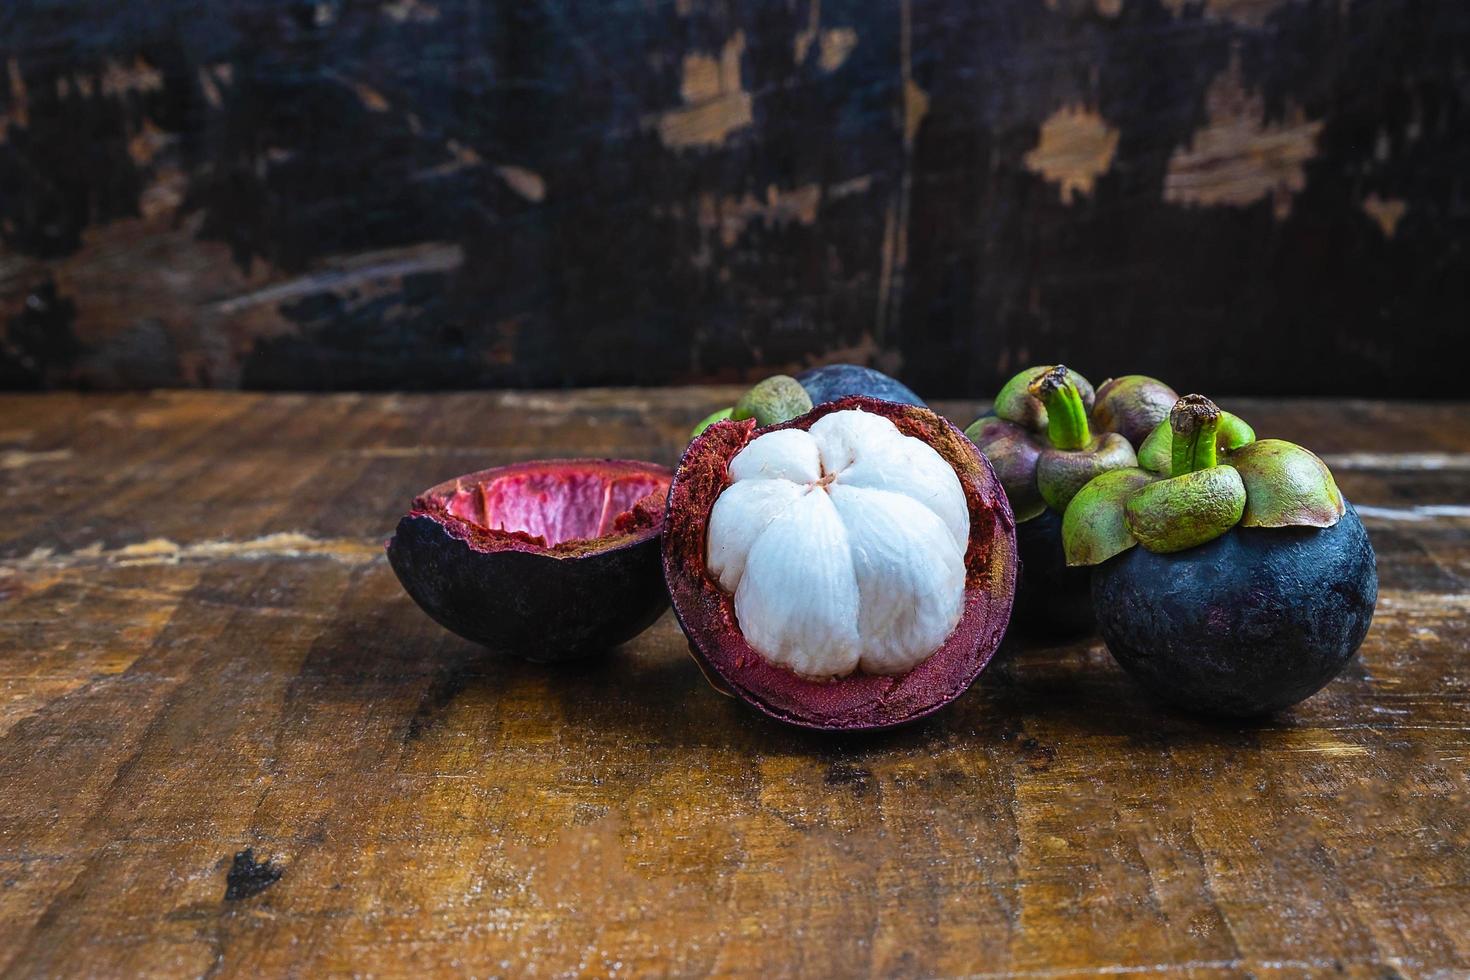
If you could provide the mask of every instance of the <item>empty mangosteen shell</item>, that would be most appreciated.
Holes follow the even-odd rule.
[[[775,719],[807,729],[841,731],[885,729],[915,721],[942,708],[967,690],[996,653],[1009,621],[1017,573],[1015,522],[1005,495],[988,461],[953,424],[926,409],[861,396],[839,399],[781,425],[758,430],[753,421],[717,423],[688,446],[670,487],[663,543],[664,573],[676,616],[689,641],[690,651],[714,686]],[[831,681],[808,680],[768,660],[745,640],[735,616],[733,597],[719,588],[706,563],[707,526],[713,505],[729,482],[729,462],[757,435],[788,428],[807,429],[826,414],[859,409],[890,419],[903,434],[920,438],[954,466],[970,508],[970,539],[966,554],[966,603],[959,624],[938,651],[906,673],[892,677],[857,673]]]
[[[663,522],[663,486],[620,516],[605,536],[547,545],[543,539],[520,531],[491,530],[449,512],[445,500],[458,489],[552,468],[587,469],[615,476],[644,476],[662,485],[672,482],[672,470],[656,464],[629,460],[577,459],[523,462],[461,476],[424,491],[401,520],[386,547],[389,561],[405,590],[431,618],[458,635],[504,653],[541,663],[583,658],[624,643],[652,625],[667,606],[659,553],[659,538]]]
[[[1122,553],[1093,569],[1092,600],[1102,638],[1119,664],[1157,698],[1189,710],[1220,716],[1256,716],[1282,710],[1314,694],[1340,673],[1366,637],[1377,598],[1376,560],[1369,538],[1355,510],[1349,505],[1342,519],[1332,527],[1234,528],[1206,544],[1178,553],[1159,554],[1140,547]]]

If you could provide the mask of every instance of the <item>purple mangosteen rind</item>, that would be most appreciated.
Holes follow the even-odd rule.
[[[839,363],[814,367],[798,373],[795,378],[807,392],[814,406],[854,396],[861,396],[920,407],[927,407],[926,403],[913,391],[901,382],[878,370],[858,364]]]
[[[1005,495],[991,467],[959,429],[927,409],[858,395],[819,405],[799,418],[761,429],[752,420],[717,422],[686,448],[669,490],[662,548],[663,571],[676,617],[689,642],[689,651],[713,686],[772,718],[797,727],[826,731],[882,730],[912,723],[941,709],[963,694],[991,661],[1006,631],[1015,590],[1016,567],[1015,522]],[[755,436],[787,428],[806,428],[830,413],[856,409],[884,416],[905,434],[923,439],[954,467],[970,508],[970,539],[966,554],[966,604],[959,623],[938,651],[905,673],[894,676],[855,674],[829,681],[809,680],[769,661],[745,641],[735,617],[732,597],[718,586],[706,568],[706,533],[713,504],[729,483],[729,463]]]
[[[1116,661],[1145,688],[1161,700],[1195,712],[1232,717],[1259,716],[1282,710],[1316,693],[1339,674],[1365,640],[1377,598],[1376,557],[1356,510],[1348,506],[1342,519],[1330,527],[1235,528],[1207,543],[1187,550],[1163,554],[1136,547],[1094,568],[1091,591],[1100,633]]]
[[[389,562],[407,593],[434,621],[462,637],[501,652],[541,663],[585,658],[630,640],[654,623],[667,605],[659,557],[664,488],[673,477],[669,468],[639,461],[582,459],[537,461],[490,469],[449,480],[419,494],[386,546]],[[523,531],[487,527],[468,518],[451,504],[456,496],[499,480],[550,473],[596,473],[614,483],[621,478],[651,491],[612,517],[603,534],[548,543],[543,537]]]

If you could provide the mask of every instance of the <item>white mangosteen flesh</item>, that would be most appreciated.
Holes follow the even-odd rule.
[[[730,484],[715,501],[708,526],[705,566],[723,590],[733,595],[735,616],[744,639],[766,659],[811,679],[841,678],[857,671],[884,675],[903,674],[936,652],[959,622],[965,606],[965,552],[969,539],[969,506],[952,466],[924,441],[902,434],[888,419],[858,409],[827,414],[806,430],[784,429],[757,436],[730,461]]]

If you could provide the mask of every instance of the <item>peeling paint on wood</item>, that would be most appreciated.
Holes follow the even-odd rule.
[[[1108,171],[1116,153],[1120,133],[1108,125],[1097,113],[1078,106],[1067,106],[1050,115],[1042,124],[1037,145],[1024,156],[1025,167],[1058,185],[1062,203],[1071,203],[1076,192],[1090,196],[1097,178]]]
[[[1274,216],[1281,221],[1290,213],[1293,197],[1305,188],[1305,165],[1316,154],[1316,141],[1324,123],[1307,119],[1301,107],[1287,106],[1280,122],[1266,120],[1264,97],[1246,88],[1238,55],[1233,55],[1229,68],[1212,82],[1206,96],[1208,123],[1194,132],[1188,146],[1178,148],[1170,159],[1164,185],[1165,201],[1193,206],[1245,206],[1270,199]]]
[[[1065,357],[1098,375],[1143,369],[1199,390],[1414,393],[1425,357],[1470,358],[1467,217],[1455,190],[1468,144],[1470,9],[1455,0],[998,0],[992,3],[793,3],[741,8],[699,0],[595,6],[377,0],[363,4],[133,0],[107,7],[55,0],[8,9],[0,45],[0,387],[446,388],[749,379],[858,353],[930,395],[987,393],[1024,361]],[[456,254],[458,262],[397,263],[392,258]],[[343,274],[346,266],[386,268],[385,275]],[[1189,338],[1233,336],[1229,350]]]

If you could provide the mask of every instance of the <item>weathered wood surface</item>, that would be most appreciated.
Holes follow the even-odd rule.
[[[1379,552],[1383,596],[1361,659],[1320,695],[1268,724],[1207,725],[1150,704],[1095,645],[1017,649],[956,704],[918,727],[878,737],[820,738],[784,730],[707,688],[670,616],[601,663],[557,670],[491,657],[433,625],[400,591],[380,546],[413,493],[455,472],[533,455],[603,453],[673,461],[689,422],[730,398],[724,389],[421,396],[0,396],[0,971],[13,975],[269,976],[337,971],[377,975],[1080,975],[1176,972],[1197,976],[1463,976],[1470,968],[1470,434],[1463,405],[1235,401],[1261,430],[1320,448],[1363,513]],[[974,405],[941,406],[963,421]]]
[[[870,360],[930,396],[987,394],[1020,365],[1072,357],[1103,374],[1139,370],[1174,379],[1194,371],[1197,389],[1268,394],[1415,395],[1426,359],[1470,360],[1470,193],[1470,6],[1462,0],[722,0],[7,0],[0,8],[0,387],[450,388],[727,381],[819,360]],[[1463,371],[1440,381],[1457,397],[1470,396]]]

